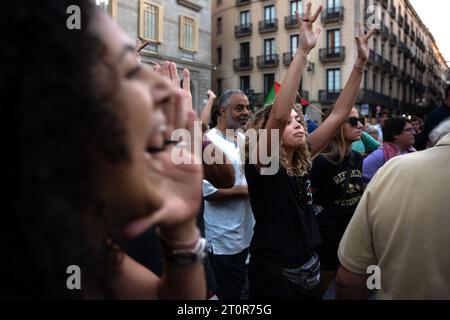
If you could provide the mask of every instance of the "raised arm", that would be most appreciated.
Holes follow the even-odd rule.
[[[334,107],[332,112],[328,118],[310,135],[311,147],[312,147],[311,156],[316,155],[328,142],[336,133],[340,127],[347,119],[356,100],[363,74],[364,67],[367,61],[369,53],[368,40],[374,33],[377,29],[371,29],[365,36],[361,24],[359,24],[358,29],[359,35],[356,39],[358,50],[358,57],[350,76]]]
[[[302,75],[304,69],[308,58],[309,52],[315,47],[320,31],[319,27],[315,33],[312,29],[313,24],[322,11],[322,5],[312,15],[311,2],[308,2],[305,7],[305,17],[302,19],[297,11],[296,15],[299,26],[299,45],[286,74],[282,82],[280,90],[276,98],[267,123],[265,129],[267,129],[267,138],[258,140],[258,147],[250,151],[253,158],[257,158],[259,163],[261,163],[258,155],[263,154],[270,156],[277,150],[271,150],[271,140],[272,130],[278,130],[278,137],[281,139],[294,105]],[[257,150],[260,153],[256,155]]]
[[[311,7],[311,1],[306,4],[305,16],[302,20],[298,12],[296,12],[297,20],[300,27],[299,32],[299,45],[295,55],[282,82],[280,90],[276,98],[266,127],[267,130],[276,129],[280,130],[279,136],[281,137],[286,126],[296,99],[297,94],[304,68],[306,64],[309,53],[315,46],[320,32],[320,28],[314,33],[312,29],[312,26],[322,10],[322,6],[319,7],[314,14],[312,14]]]
[[[201,114],[200,118],[202,123],[202,127],[206,130],[208,127],[210,119],[211,114],[211,110],[214,102],[216,98],[216,96],[212,90],[208,90],[207,95],[208,93],[208,101]]]

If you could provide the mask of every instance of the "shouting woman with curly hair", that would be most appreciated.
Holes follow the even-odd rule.
[[[90,0],[48,0],[39,2],[19,0],[3,6],[0,16],[10,27],[0,59],[9,63],[0,76],[18,117],[19,161],[17,174],[18,188],[14,211],[1,224],[9,228],[2,231],[0,241],[4,258],[1,265],[2,282],[0,292],[1,298],[160,298],[203,299],[206,295],[203,267],[200,261],[204,254],[204,239],[200,238],[195,220],[201,199],[202,165],[183,164],[176,166],[170,161],[171,148],[184,148],[169,141],[171,132],[178,128],[192,129],[194,112],[185,108],[182,91],[136,59],[133,41],[108,17],[95,8]],[[157,225],[164,253],[164,270],[161,279],[122,252],[120,246],[123,235],[134,237],[152,225]],[[66,25],[68,9],[73,3],[80,8],[81,29],[69,30]],[[70,266],[79,266],[80,285],[73,288],[68,283]],[[16,34],[19,30],[25,33],[27,40]],[[188,151],[180,149],[189,157]]]
[[[330,116],[308,137],[303,116],[300,110],[293,107],[302,75],[309,53],[316,45],[318,34],[312,31],[312,24],[320,14],[322,6],[313,15],[310,1],[306,6],[305,15],[303,19],[297,14],[299,25],[299,46],[285,77],[273,106],[265,108],[256,117],[253,129],[266,129],[268,139],[259,139],[257,147],[250,150],[251,154],[267,154],[276,158],[278,150],[272,150],[270,138],[274,130],[279,131],[279,157],[280,169],[273,175],[264,175],[261,157],[256,165],[247,162],[245,169],[251,203],[256,222],[250,247],[249,286],[251,299],[320,299],[319,289],[320,277],[320,260],[314,252],[321,243],[320,235],[312,209],[312,199],[310,182],[308,174],[311,164],[311,158],[317,154],[337,132],[340,127],[347,119],[356,98],[362,78],[363,68],[368,56],[368,40],[374,29],[365,36],[360,28],[360,34],[357,38],[358,52],[357,62],[344,89],[336,102],[336,106]]]

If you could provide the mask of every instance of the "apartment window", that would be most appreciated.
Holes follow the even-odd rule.
[[[340,69],[328,69],[327,72],[327,92],[339,92],[341,88],[340,77]]]
[[[250,16],[250,11],[242,11],[240,14],[240,25],[242,26],[249,27],[251,21]]]
[[[327,33],[327,48],[329,49],[328,54],[330,54],[339,53],[340,49],[341,41],[340,34],[340,30],[338,29],[334,29],[336,30],[328,30]]]
[[[339,0],[327,0],[327,11],[330,12],[334,12],[338,11],[340,6],[341,6],[341,1]]]
[[[301,0],[299,1],[290,1],[290,14],[291,16],[295,16],[295,14],[298,10],[299,14],[301,14],[303,13],[302,2]]]
[[[223,80],[221,79],[217,79],[217,94],[218,98],[222,93],[223,91]]]
[[[274,23],[275,21],[275,6],[273,5],[269,6],[264,7],[264,20],[265,22]]]
[[[290,52],[294,55],[296,52],[298,47],[299,37],[298,35],[291,35],[290,38]]]
[[[220,16],[217,20],[217,34],[221,34],[222,32],[222,19]]]
[[[246,92],[250,87],[250,76],[241,76],[240,79],[240,90],[244,92]]]
[[[248,61],[250,60],[248,60],[250,57],[250,42],[242,42],[244,43],[240,43],[240,55],[241,59]]]
[[[197,21],[193,18],[185,16],[180,16],[180,48],[185,50],[194,52],[198,51],[199,34],[198,25]]]
[[[276,52],[275,41],[275,39],[268,39],[264,40],[264,56],[266,61],[270,61],[274,59],[274,56]]]
[[[273,74],[265,74],[264,77],[264,95],[266,96],[272,87],[274,83],[275,75]]]
[[[117,0],[95,0],[96,6],[98,6],[101,10],[115,19],[116,18],[117,8]]]
[[[218,47],[217,50],[217,63],[219,66],[222,62],[222,47]]]
[[[158,43],[162,42],[163,34],[163,7],[157,5],[148,1],[141,0],[140,5],[140,18],[139,16],[140,23],[140,29],[139,34],[141,38],[152,41]]]

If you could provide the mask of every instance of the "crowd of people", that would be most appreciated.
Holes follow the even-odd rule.
[[[450,257],[446,252],[450,244],[448,199],[450,182],[450,87],[446,91],[446,100],[427,119],[421,132],[419,118],[391,117],[387,110],[379,110],[377,126],[366,125],[355,105],[369,53],[369,40],[376,30],[366,32],[358,25],[356,62],[342,92],[319,126],[309,127],[302,106],[296,102],[303,71],[321,33],[312,26],[321,14],[322,5],[314,11],[310,2],[305,4],[302,17],[297,12],[299,44],[274,102],[253,114],[247,96],[238,89],[227,90],[217,98],[212,91],[201,115],[197,116],[192,104],[189,69],[182,70],[182,81],[176,64],[172,62],[151,66],[140,62],[139,53],[143,45],[136,45],[115,22],[95,8],[90,0],[80,0],[82,29],[70,31],[66,26],[68,0],[31,2],[20,0],[0,13],[10,21],[12,30],[24,30],[36,35],[25,42],[10,34],[1,58],[9,64],[2,74],[2,85],[14,103],[18,117],[19,158],[14,213],[8,216],[0,239],[6,253],[1,269],[7,277],[0,287],[0,298],[139,299],[199,299],[240,300],[246,288],[250,300],[321,300],[334,283],[336,299],[368,299],[371,292],[366,285],[368,267],[375,265],[381,269],[381,285],[374,295],[381,299],[450,299]],[[212,150],[220,161],[213,163],[200,159],[186,146],[197,143],[194,132],[197,118],[203,123],[202,150]],[[79,289],[68,286],[68,267],[76,265],[81,271]],[[178,128],[192,133],[192,141],[174,140],[172,135]],[[175,151],[191,161],[177,165],[171,157]],[[244,132],[251,129],[259,133],[254,144]],[[264,174],[274,161],[280,164],[274,174]],[[271,164],[262,160],[268,154]]]

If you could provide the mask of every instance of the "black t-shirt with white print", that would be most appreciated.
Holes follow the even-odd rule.
[[[308,174],[302,177],[289,176],[285,169],[281,166],[275,175],[261,175],[254,165],[246,164],[245,171],[252,210],[255,218],[254,234],[250,246],[251,255],[263,257],[281,265],[285,267],[298,266],[306,262],[310,257],[315,248],[319,247],[321,243],[320,234],[312,209],[312,198],[310,182]]]
[[[345,157],[341,163],[335,164],[331,162],[321,155],[314,159],[312,168],[310,174],[312,187],[314,194],[314,203],[323,207],[323,211],[319,214],[330,219],[342,220],[349,221],[351,218],[363,194],[362,166],[363,160],[361,156],[358,152],[352,151],[349,155]],[[346,183],[347,170],[350,170],[349,182],[346,190],[344,190]],[[333,161],[338,161],[337,156]]]

